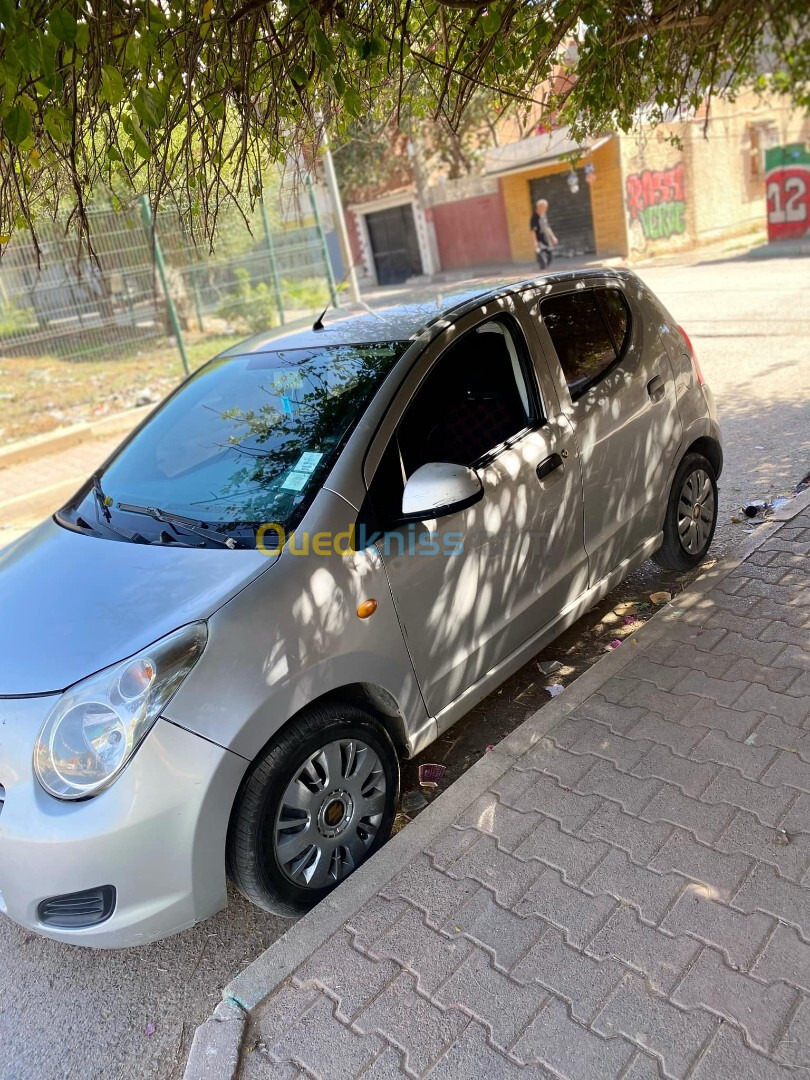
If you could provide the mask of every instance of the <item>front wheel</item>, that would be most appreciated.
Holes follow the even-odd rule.
[[[717,522],[718,506],[717,480],[713,466],[702,454],[692,452],[685,455],[675,474],[664,519],[662,547],[651,556],[660,567],[681,572],[695,567],[705,556],[711,543]]]
[[[328,704],[311,708],[289,724],[252,765],[242,785],[231,816],[227,850],[227,870],[232,881],[247,899],[273,914],[294,918],[311,908],[380,847],[390,834],[399,794],[399,768],[395,747],[381,722],[355,705]]]

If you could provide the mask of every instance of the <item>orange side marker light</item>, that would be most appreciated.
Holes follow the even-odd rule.
[[[374,599],[369,599],[362,602],[358,605],[357,612],[358,618],[365,619],[373,615],[377,608],[377,601]]]

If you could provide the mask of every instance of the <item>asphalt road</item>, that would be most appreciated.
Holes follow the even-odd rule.
[[[192,1032],[218,1002],[222,987],[248,962],[285,931],[286,922],[263,914],[236,896],[227,911],[172,939],[135,950],[94,953],[38,938],[0,918],[0,983],[5,987],[0,1015],[0,1077],[4,1080],[132,1080],[181,1077]],[[751,525],[731,523],[743,499],[769,497],[791,488],[810,471],[810,317],[806,303],[810,259],[789,258],[762,260],[742,259],[644,269],[641,274],[687,330],[698,352],[701,366],[716,395],[725,438],[726,466],[721,483],[720,518],[714,554],[731,554]],[[522,686],[520,672],[500,692],[515,701]],[[474,711],[479,723],[488,708],[484,702]],[[639,570],[639,583],[644,584],[650,571]],[[525,717],[522,709],[514,714],[515,725]],[[474,720],[461,720],[458,731]]]

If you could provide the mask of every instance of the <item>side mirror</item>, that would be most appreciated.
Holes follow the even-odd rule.
[[[443,462],[425,464],[419,468],[408,478],[403,493],[402,505],[403,521],[413,521],[448,516],[476,504],[484,496],[484,488],[478,475],[473,469],[460,465]]]

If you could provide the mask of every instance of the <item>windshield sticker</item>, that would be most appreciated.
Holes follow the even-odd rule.
[[[309,478],[309,474],[301,472],[290,471],[280,486],[282,490],[298,492],[303,490]]]
[[[317,452],[305,452],[299,458],[281,485],[282,490],[293,491],[302,491],[324,454]]]

